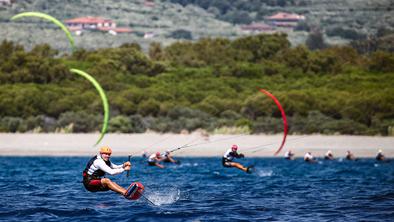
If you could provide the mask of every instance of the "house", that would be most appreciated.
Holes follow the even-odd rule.
[[[149,39],[155,37],[155,34],[152,32],[147,32],[145,33],[144,34],[144,39]]]
[[[289,27],[291,28],[297,26],[298,22],[301,21],[305,20],[305,16],[296,14],[294,13],[288,13],[280,12],[266,18],[267,22],[268,23],[274,26],[279,27]]]
[[[252,23],[248,25],[242,25],[241,28],[242,31],[248,33],[257,33],[268,32],[272,32],[274,30],[273,27],[268,25],[264,23]]]
[[[155,4],[153,0],[145,0],[144,2],[144,6],[149,7],[155,7]]]
[[[107,32],[113,35],[116,35],[120,33],[131,33],[132,31],[132,29],[123,27],[111,28],[113,27],[100,27],[96,30],[100,31]]]
[[[115,35],[118,33],[129,33],[133,31],[129,28],[121,27],[117,27],[116,23],[109,19],[105,19],[100,17],[93,17],[87,16],[89,17],[83,17],[66,20],[65,19],[65,23],[69,30],[76,33],[78,35],[79,35],[85,30],[93,30],[107,32],[111,34]]]
[[[107,27],[116,28],[116,23],[109,19],[106,19],[98,17],[91,17],[87,16],[89,17],[83,17],[66,20],[65,19],[65,23],[71,31],[71,29],[93,30],[97,30],[101,27]]]

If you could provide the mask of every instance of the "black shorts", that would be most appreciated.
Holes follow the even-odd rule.
[[[230,163],[232,162],[224,158],[222,158],[222,165],[225,167],[232,167]]]
[[[148,165],[151,166],[156,166],[156,162],[148,162]]]
[[[104,191],[108,191],[109,189],[108,187],[104,187],[104,186],[101,182],[101,178],[94,178],[84,177],[83,180],[84,187],[89,191],[92,192]]]

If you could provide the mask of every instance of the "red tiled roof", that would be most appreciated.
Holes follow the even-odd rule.
[[[113,21],[109,19],[106,19],[98,17],[93,17],[87,16],[89,17],[83,17],[77,18],[66,20],[65,19],[65,23],[71,23],[88,24],[107,23],[113,23]]]
[[[276,14],[269,17],[267,18],[270,20],[304,20],[305,18],[306,17],[301,15],[289,13],[287,13],[280,12]]]

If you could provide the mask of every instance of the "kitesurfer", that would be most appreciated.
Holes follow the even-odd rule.
[[[376,157],[376,160],[379,161],[385,161],[386,160],[384,155],[381,149],[380,148]]]
[[[307,162],[311,163],[315,163],[316,161],[312,155],[311,152],[307,152],[304,157],[304,161]]]
[[[86,189],[91,192],[106,191],[111,190],[120,194],[129,199],[131,194],[129,191],[131,189],[126,189],[122,187],[108,178],[104,177],[106,173],[112,175],[116,175],[121,173],[125,171],[129,171],[131,167],[131,162],[125,162],[121,165],[116,165],[110,161],[110,157],[112,153],[112,149],[108,146],[104,146],[100,148],[99,154],[91,158],[87,164],[85,169],[83,172],[83,183]]]
[[[285,154],[285,156],[284,154],[285,159],[290,160],[294,160],[294,152],[293,154],[292,150],[288,150]]]
[[[334,158],[333,154],[331,150],[328,150],[325,155],[324,158],[326,160],[333,160]]]
[[[356,160],[355,156],[354,155],[351,151],[348,150],[346,154],[346,159],[349,160]]]
[[[160,168],[164,168],[164,166],[158,162],[160,162],[164,160],[164,159],[161,154],[160,152],[156,152],[156,153],[151,154],[148,159],[148,165],[151,166],[156,166]]]
[[[250,173],[253,167],[254,166],[245,167],[241,164],[237,162],[233,162],[233,159],[236,158],[244,158],[244,154],[240,153],[237,152],[238,148],[238,146],[236,145],[232,145],[232,147],[226,151],[222,159],[222,165],[225,167],[235,167],[245,172]]]
[[[169,162],[177,164],[180,164],[180,161],[176,160],[174,160],[172,156],[170,151],[168,150],[167,150],[161,155],[163,159],[163,162]]]

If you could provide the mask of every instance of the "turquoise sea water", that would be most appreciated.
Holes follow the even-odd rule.
[[[300,159],[289,161],[278,158],[245,158],[240,161],[246,165],[252,164],[256,166],[253,174],[247,174],[236,169],[222,168],[220,158],[180,158],[181,165],[166,165],[166,170],[148,166],[142,158],[132,158],[133,168],[128,178],[125,174],[109,177],[124,187],[135,181],[141,181],[145,186],[145,196],[152,201],[154,205],[144,200],[130,201],[112,192],[92,193],[85,190],[81,182],[81,173],[90,157],[0,157],[1,168],[0,175],[0,187],[2,192],[0,204],[0,221],[260,221],[394,221],[394,161],[387,163],[379,163],[372,159],[361,159],[357,161],[349,161],[338,159],[331,161],[320,160],[317,164],[306,164]],[[114,157],[110,159],[115,163],[125,162],[128,158]]]

